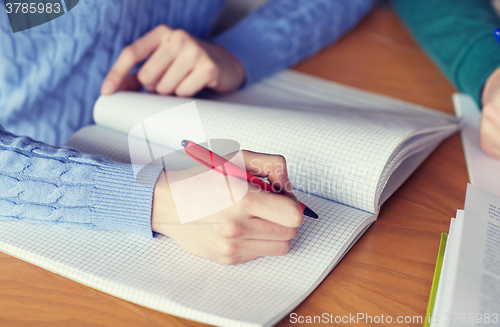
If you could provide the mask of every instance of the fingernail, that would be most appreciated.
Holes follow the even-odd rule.
[[[101,93],[104,94],[110,94],[114,92],[114,84],[112,82],[108,81],[104,81],[104,82],[101,88]]]

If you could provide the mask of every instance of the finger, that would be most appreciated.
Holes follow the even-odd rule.
[[[259,218],[254,217],[249,219],[245,226],[245,231],[244,238],[247,239],[270,240],[277,241],[286,241],[290,240],[294,238],[297,232],[297,228],[293,227],[288,227],[284,226]]]
[[[481,147],[486,153],[495,158],[500,159],[500,129],[489,120],[483,118],[481,123],[480,132],[480,143]]]
[[[188,76],[181,81],[175,90],[175,94],[182,97],[188,97],[192,96],[200,91],[207,86],[211,87],[216,84],[217,81],[215,69],[216,70],[214,62],[209,61],[204,63],[198,64]]]
[[[118,90],[127,91],[137,91],[143,88],[142,87],[142,86],[140,82],[139,82],[137,78],[137,74],[132,74],[134,75],[128,75],[123,81],[118,89]]]
[[[247,256],[227,257],[222,256],[218,255],[220,256],[205,256],[209,259],[224,265],[234,265],[242,263],[256,259],[260,257],[261,256]]]
[[[280,155],[273,155],[260,153],[249,151],[242,151],[244,159],[246,170],[259,177],[267,177],[270,183],[280,189],[282,189],[290,183],[288,176],[286,161],[284,157]],[[289,188],[287,191],[291,191]]]
[[[171,30],[171,29],[163,25],[157,27],[140,38],[132,44],[126,47],[120,54],[117,60],[105,78],[100,91],[104,94],[111,94],[117,90],[125,78],[134,66],[145,59],[152,54],[155,49],[159,46],[163,36]]]
[[[246,170],[260,177],[267,177],[269,181],[275,189],[279,191],[284,195],[298,204],[298,199],[294,196],[292,184],[288,177],[288,170],[285,158],[280,155],[272,155],[259,153],[248,151],[242,151],[244,159]]]
[[[274,188],[287,197],[298,203],[297,199],[293,193],[293,188],[288,176],[286,162],[283,156],[258,153],[245,150],[242,151],[243,157],[243,165],[238,165],[241,167],[257,176],[263,177],[267,177],[269,181],[274,187]],[[231,153],[224,157],[227,159],[234,157],[234,153]]]
[[[297,200],[291,197],[280,194],[276,194],[263,191],[259,187],[249,184],[249,190],[243,199],[247,207],[247,213],[254,217],[257,217],[268,221],[277,224],[287,227],[297,227],[301,225],[303,218],[303,212]]]
[[[495,100],[488,103],[483,107],[482,118],[483,120],[487,120],[493,124],[495,126],[500,129],[500,93],[498,96],[493,99]]]
[[[256,217],[248,217],[245,219],[232,220],[217,226],[217,234],[221,237],[228,240],[245,239],[247,240],[252,239],[286,241],[293,239],[297,232],[297,228],[284,226]]]
[[[164,95],[172,94],[177,87],[184,78],[192,71],[198,58],[198,47],[194,44],[190,44],[192,45],[185,46],[179,53],[171,65],[166,72],[162,77],[158,83],[155,89],[157,93]]]
[[[157,85],[162,76],[163,76],[178,54],[181,49],[179,43],[170,41],[164,39],[162,43],[141,68],[139,71],[138,76],[139,80],[146,90],[151,91],[155,91]]]
[[[236,249],[241,256],[280,256],[286,254],[290,249],[290,242],[288,241],[257,240],[247,240],[238,244],[237,249]]]

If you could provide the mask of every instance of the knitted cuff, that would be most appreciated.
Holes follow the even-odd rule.
[[[95,188],[93,194],[93,208],[92,223],[99,229],[134,233],[150,237],[152,237],[151,216],[152,209],[153,193],[156,182],[162,167],[145,167],[141,173],[141,178],[140,182],[136,181],[131,165],[113,164],[100,166],[96,176]]]

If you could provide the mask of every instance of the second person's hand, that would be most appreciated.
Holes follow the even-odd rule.
[[[486,82],[483,92],[482,97],[483,108],[482,113],[480,131],[480,143],[481,147],[486,153],[495,158],[500,160],[500,68],[497,68],[490,76]]]
[[[194,38],[185,31],[180,29],[174,30],[164,25],[160,25],[124,49],[110,71],[105,78],[101,87],[101,94],[111,94],[118,90],[137,90],[143,87],[149,91],[164,95],[174,94],[185,97],[191,96],[206,87],[222,93],[234,91],[241,86],[245,78],[244,68],[237,58],[236,58],[221,46]],[[134,66],[147,59],[136,75],[128,75]]]

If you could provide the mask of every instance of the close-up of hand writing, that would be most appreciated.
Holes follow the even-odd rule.
[[[268,192],[248,182],[248,190],[243,198],[231,206],[214,214],[190,223],[180,224],[179,219],[165,171],[161,173],[155,186],[151,224],[153,231],[167,235],[179,245],[188,251],[199,256],[227,265],[240,263],[264,256],[276,256],[285,255],[290,250],[290,240],[294,238],[303,220],[303,214],[298,202],[291,189],[291,185],[286,172],[286,162],[282,156],[263,154],[242,150],[246,168],[251,172],[260,177],[267,177],[271,183],[276,183],[287,187],[282,187],[283,194],[276,194]],[[200,168],[205,168],[198,166],[188,170],[172,172],[167,174],[182,179],[186,179],[200,173]],[[217,188],[215,183],[211,183],[210,192],[223,197],[227,190]]]

